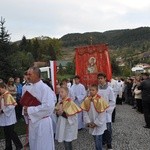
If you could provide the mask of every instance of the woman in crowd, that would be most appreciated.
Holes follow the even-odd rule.
[[[16,100],[17,89],[14,82],[14,78],[10,77],[12,78],[9,78],[7,85],[7,89],[11,95],[12,95],[15,100]]]
[[[140,86],[141,80],[137,78],[135,81],[136,85],[134,91],[134,97],[136,101],[137,105],[137,111],[141,113],[143,113],[142,99],[141,89],[140,91],[138,88],[139,84]]]

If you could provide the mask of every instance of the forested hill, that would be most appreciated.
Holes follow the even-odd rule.
[[[133,29],[115,30],[103,32],[89,32],[81,34],[82,33],[75,33],[64,35],[64,36],[60,38],[62,40],[64,48],[65,47],[69,47],[83,45],[88,45],[92,43],[93,44],[108,43],[110,47],[116,48],[125,47],[133,47],[135,48],[140,46],[140,48],[143,44],[148,43],[149,46],[150,40],[150,27],[141,27],[139,28]]]

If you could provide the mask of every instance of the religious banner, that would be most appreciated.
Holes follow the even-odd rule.
[[[93,45],[82,47],[81,47],[75,49],[76,51],[75,59],[76,65],[76,75],[79,75],[81,79],[81,83],[82,83],[86,86],[93,84],[97,84],[97,74],[100,72],[104,72],[107,76],[107,80],[109,80],[112,78],[112,74],[110,60],[108,50],[108,45],[104,44],[99,44],[101,45]]]

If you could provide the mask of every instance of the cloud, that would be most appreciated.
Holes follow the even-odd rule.
[[[150,26],[150,1],[146,0],[140,1],[142,0],[106,0],[108,1],[100,0],[56,0],[2,0],[0,7],[0,14],[7,20],[6,26],[8,30],[12,33],[12,40],[19,40],[24,34],[28,38],[32,38],[32,37],[44,35],[54,37],[60,37],[65,34],[75,32],[81,32],[100,31],[98,32],[115,29],[129,28],[133,28],[141,26]]]

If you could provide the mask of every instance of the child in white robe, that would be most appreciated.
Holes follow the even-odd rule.
[[[12,150],[12,140],[16,147],[16,150],[21,150],[23,146],[22,145],[21,141],[19,140],[18,136],[14,130],[14,125],[17,121],[16,118],[15,107],[17,104],[13,97],[12,96],[6,89],[6,85],[2,82],[0,84],[0,95],[1,93],[0,100],[0,127],[1,125],[4,129],[5,139],[5,148],[6,146],[5,150]]]
[[[107,130],[104,132],[103,137],[103,145],[106,145],[108,150],[112,150],[112,114],[114,110],[114,109],[116,106],[116,101],[114,93],[112,88],[108,85],[106,75],[105,73],[100,73],[97,75],[98,81],[98,94],[104,98],[107,102],[109,104],[109,108],[106,111],[106,120]]]
[[[68,93],[69,91],[67,87],[61,87],[60,90],[60,96],[62,100],[58,103],[55,110],[57,115],[59,116],[58,119],[56,128],[56,132],[55,139],[59,141],[57,142],[64,142],[65,148],[65,150],[72,150],[72,141],[76,139],[77,139],[78,127],[78,122],[77,113],[81,112],[81,109],[69,98],[68,97]]]
[[[76,83],[72,85],[71,90],[72,90],[75,97],[74,102],[80,107],[81,104],[87,95],[87,93],[83,84],[80,83],[80,78],[77,74],[77,76],[75,76],[74,80],[75,82]],[[85,126],[83,120],[83,112],[82,112],[78,114],[78,130],[82,130]]]
[[[89,96],[82,102],[81,107],[84,110],[83,115],[84,121],[87,126],[89,129],[89,133],[93,135],[95,143],[95,149],[98,150],[102,150],[102,136],[104,132],[106,129],[106,109],[109,107],[107,102],[97,94],[98,92],[98,86],[96,85],[92,85],[90,88],[90,96]]]
[[[75,99],[74,93],[72,89],[70,87],[69,89],[67,85],[68,80],[67,79],[63,79],[61,83],[61,87],[63,87],[68,88],[69,91],[68,93],[68,97],[74,101]],[[62,99],[60,95],[59,96],[58,101],[62,101],[60,100]]]

